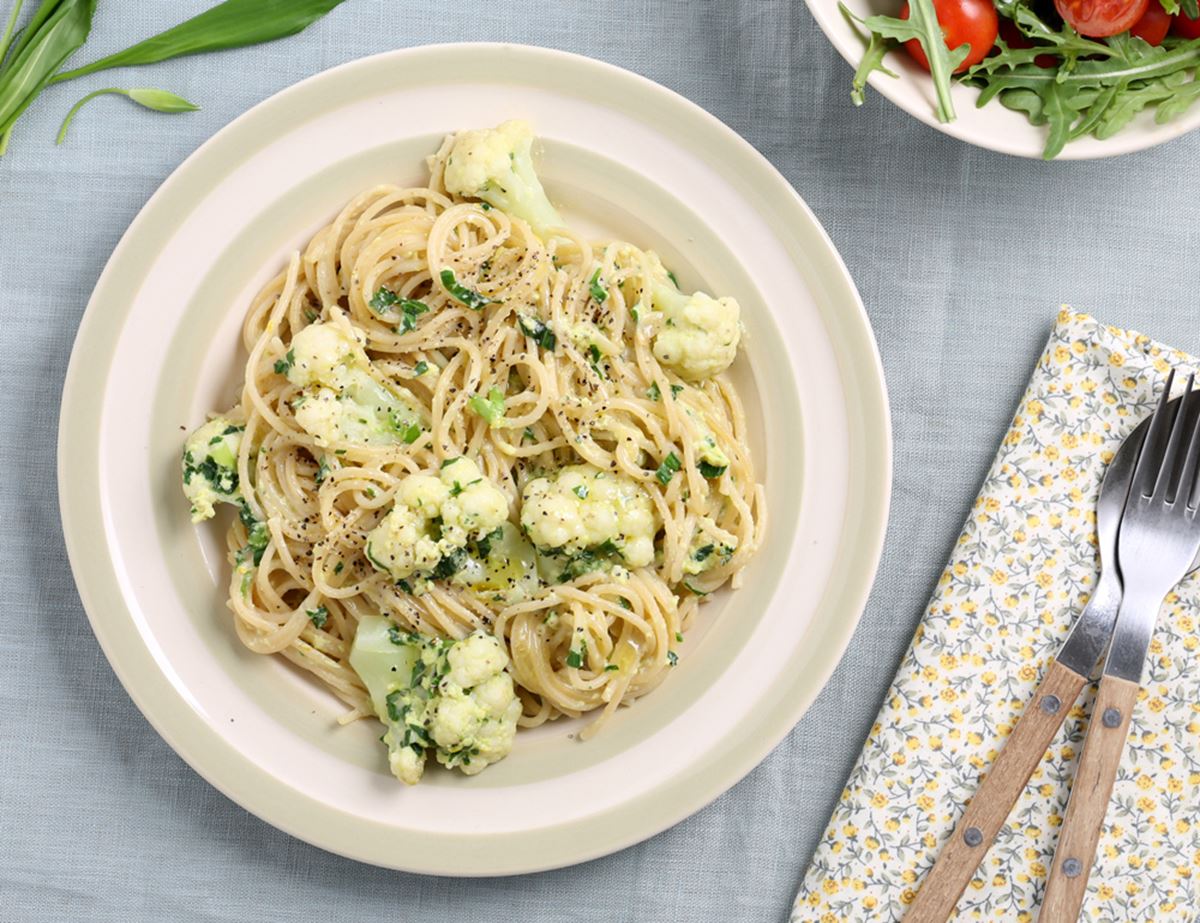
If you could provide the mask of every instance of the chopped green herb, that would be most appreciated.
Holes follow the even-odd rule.
[[[405,578],[400,580],[396,581],[396,587],[407,594],[412,595],[413,589],[410,583]]]
[[[680,286],[677,278],[672,271],[668,270],[667,272],[667,276],[675,287],[678,289]]]
[[[305,309],[304,316],[307,322],[312,323],[318,319],[320,315],[315,311],[311,309]]]
[[[315,476],[315,481],[317,485],[321,485],[328,476],[331,470],[327,456],[323,455],[319,462],[318,469]]]
[[[489,391],[486,398],[479,395],[472,396],[468,402],[469,408],[492,427],[502,425],[505,406],[504,393],[499,387],[493,386]]]
[[[678,656],[676,652],[672,651],[668,651],[667,656],[668,663],[672,667],[676,666],[678,662]]]
[[[694,561],[702,562],[712,555],[715,550],[715,545],[709,544],[698,548],[692,555]]]
[[[682,632],[677,631],[675,634],[675,638],[678,643],[682,643],[684,640],[684,636]]]
[[[572,487],[572,492],[581,500],[588,498],[588,490],[585,484],[580,484],[573,488]]]
[[[578,668],[582,667],[586,653],[586,642],[581,640],[579,649],[571,648],[565,661],[569,667]]]
[[[334,568],[334,575],[339,574],[343,571],[344,567],[344,561],[338,561]]]
[[[610,663],[605,666],[605,672],[613,672],[619,670],[619,665]]]
[[[294,365],[295,361],[294,349],[289,349],[283,359],[277,360],[274,364],[274,371],[278,374],[287,375]]]
[[[674,384],[670,386],[671,388],[672,396],[675,397],[685,389],[685,387],[681,385],[674,385]]]
[[[477,540],[476,546],[478,553],[481,558],[486,558],[490,555],[493,543],[498,543],[503,540],[504,532],[501,526]]]
[[[488,304],[492,303],[492,299],[464,286],[458,282],[452,269],[442,269],[440,276],[440,280],[443,286],[452,297],[470,309],[478,311]]]
[[[462,456],[456,456],[445,459],[438,468],[443,469],[447,467],[462,458]]]
[[[429,368],[428,363],[422,359],[414,368],[414,374],[419,377],[425,375]]]
[[[707,479],[714,479],[720,477],[726,470],[727,466],[719,465],[714,465],[702,460],[698,465],[701,475]]]
[[[463,568],[466,561],[466,551],[460,548],[444,556],[430,574],[431,579],[445,579],[451,577]]]
[[[526,427],[523,432],[523,441],[536,441],[536,435],[531,427]]]
[[[656,477],[665,487],[672,479],[675,473],[681,469],[681,463],[677,455],[672,450],[664,459],[656,471]]]
[[[658,401],[661,400],[661,390],[656,382],[652,382],[651,387],[647,390],[646,394],[648,398],[654,401]]]
[[[554,351],[557,341],[556,335],[547,324],[536,318],[531,318],[524,315],[518,315],[518,326],[524,334],[532,339],[542,348],[550,352]]]
[[[599,283],[601,269],[597,268],[595,272],[589,280],[589,287],[592,298],[599,304],[603,304],[607,298],[608,294],[604,287]]]
[[[323,629],[328,621],[328,612],[326,607],[322,605],[315,609],[307,610],[306,613],[313,625],[318,629]]]
[[[689,591],[695,595],[703,597],[709,595],[709,591],[705,591],[697,588],[687,581],[686,580],[682,583]]]

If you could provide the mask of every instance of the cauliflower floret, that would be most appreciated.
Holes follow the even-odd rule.
[[[240,503],[242,499],[237,470],[237,461],[244,427],[232,423],[224,417],[216,417],[193,432],[186,440],[182,458],[182,480],[183,492],[191,504],[191,519],[194,524],[210,518],[215,514],[215,504],[219,502]]]
[[[712,518],[706,516],[700,518],[695,527],[689,547],[688,556],[683,568],[684,574],[697,575],[709,570],[718,565],[727,563],[738,545],[737,536],[719,527]]]
[[[461,560],[447,573],[440,573],[442,560],[458,558],[468,541],[493,533],[508,519],[508,504],[505,496],[468,458],[458,458],[445,463],[436,475],[410,475],[398,486],[393,507],[367,536],[366,555],[373,566],[398,581],[416,574],[438,577],[451,576],[461,565]]]
[[[360,333],[347,325],[323,322],[311,324],[294,335],[285,361],[287,379],[299,387],[322,386],[338,388],[343,384],[350,367],[370,364],[363,347],[365,341]]]
[[[536,546],[545,552],[576,554],[596,550],[609,543],[631,568],[646,566],[654,560],[654,538],[660,524],[653,502],[645,490],[630,478],[601,470],[591,465],[583,464],[561,468],[554,476],[534,479],[525,486],[521,514],[521,524]]]
[[[550,203],[533,167],[531,153],[533,134],[531,126],[526,122],[512,119],[493,129],[463,131],[457,134],[446,162],[443,178],[446,189],[453,194],[480,199],[512,216],[525,220],[539,237],[546,239],[548,229],[564,226],[562,218]]]
[[[332,321],[312,324],[295,334],[286,357],[275,366],[295,385],[305,390],[292,404],[297,423],[314,438],[318,446],[411,444],[419,438],[426,421],[424,410],[410,391],[398,385],[387,385],[373,377],[371,362],[364,349],[362,334],[346,325]]]
[[[390,620],[375,615],[360,619],[350,653],[350,664],[367,688],[378,718],[388,728],[382,739],[388,748],[389,766],[396,777],[407,784],[415,784],[422,777],[428,749],[433,748],[439,762],[471,776],[507,755],[511,750],[521,706],[508,671],[508,657],[499,640],[479,630],[459,642],[447,642],[425,635],[401,631]]]
[[[430,712],[429,733],[437,748],[436,758],[443,766],[460,768],[465,774],[473,775],[507,755],[511,750],[521,706],[506,668],[509,659],[498,639],[481,632],[477,632],[451,646],[447,654],[449,671],[438,687],[438,697]]]
[[[654,337],[652,351],[658,360],[675,371],[686,381],[697,381],[715,376],[729,367],[735,359],[740,339],[740,306],[735,299],[728,297],[716,299],[702,292],[686,295],[677,289],[663,270],[656,271],[651,281],[651,299],[654,309],[662,313],[663,320]]]

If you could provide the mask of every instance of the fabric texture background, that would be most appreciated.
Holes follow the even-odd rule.
[[[0,665],[0,919],[20,921],[303,920],[540,921],[783,920],[1014,410],[1062,301],[1194,353],[1199,350],[1195,209],[1184,183],[1194,175],[1200,134],[1112,161],[1042,164],[977,150],[923,126],[874,93],[860,111],[849,103],[850,68],[828,44],[799,0],[599,0],[593,3],[351,0],[309,31],[276,44],[95,76],[47,91],[21,122],[0,168],[1,415],[0,576],[6,589]],[[712,806],[646,843],[576,868],[521,878],[462,881],[389,873],[326,854],[278,832],[235,806],[183,764],[140,716],[110,670],[88,626],[67,567],[58,518],[54,465],[59,397],[72,342],[89,292],[124,229],[155,188],[199,143],[250,106],[304,77],[366,54],[426,42],[501,40],[551,46],[597,57],[655,79],[705,107],[748,139],[793,183],[827,228],[860,288],[879,341],[891,394],[896,466],[889,535],[872,598],[840,667],[806,717],[765,762]],[[102,3],[82,62],[116,50],[208,7],[211,0]],[[119,98],[98,99],[81,113],[62,148],[51,143],[64,112],[83,93],[103,86],[158,86],[203,105],[201,112],[172,116],[144,112]]]
[[[1135,333],[1101,325],[1091,317],[1064,309],[1014,417],[824,836],[797,897],[792,921],[898,921],[1023,710],[1096,583],[1096,500],[1107,466],[1126,437],[1154,410],[1155,390],[1171,367],[1193,371],[1196,360]],[[1196,873],[1200,868],[1200,659],[1195,613],[1200,605],[1200,584],[1193,577],[1167,596],[1153,639],[1081,918],[1087,921],[1185,923],[1194,920]],[[960,902],[956,920],[1032,921],[1041,901],[1094,693],[1091,689],[1069,710],[1067,722],[1037,769]]]

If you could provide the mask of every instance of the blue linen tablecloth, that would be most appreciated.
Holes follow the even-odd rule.
[[[46,93],[22,123],[0,168],[0,395],[0,471],[0,576],[6,589],[0,653],[0,918],[6,921],[275,920],[569,921],[582,920],[782,920],[1062,301],[1190,351],[1200,350],[1193,182],[1200,134],[1118,160],[1085,164],[1028,162],[970,148],[920,124],[875,95],[860,112],[849,102],[850,69],[828,45],[799,0],[601,1],[590,3],[352,0],[304,35],[273,45],[104,75]],[[892,398],[896,472],[889,540],[871,601],[841,667],[805,719],[758,769],[706,810],[644,844],[573,869],[522,878],[458,881],[391,873],[335,857],[285,836],[238,808],[192,772],[147,725],[115,679],[87,625],[66,562],[58,519],[54,464],[58,403],[72,340],[89,292],[123,230],[158,184],[209,135],[258,101],[306,76],[365,54],[427,42],[498,40],[552,46],[600,58],[655,79],[709,109],[759,148],[799,190],[829,231],[862,291],[882,352]],[[112,51],[211,5],[209,0],[101,4],[86,58]],[[108,85],[166,87],[204,106],[201,112],[172,118],[141,112],[120,99],[99,100],[81,115],[66,146],[51,145],[59,118],[82,91]]]

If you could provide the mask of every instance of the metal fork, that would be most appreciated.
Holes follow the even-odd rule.
[[[1175,374],[1170,372],[1135,469],[1118,536],[1117,555],[1123,582],[1123,596],[1053,863],[1039,919],[1040,923],[1073,923],[1078,917],[1139,690],[1143,666],[1163,599],[1188,572],[1200,548],[1200,523],[1197,472],[1200,467],[1200,409],[1190,413],[1190,401],[1169,402]],[[1184,394],[1190,394],[1196,376],[1189,375]]]

